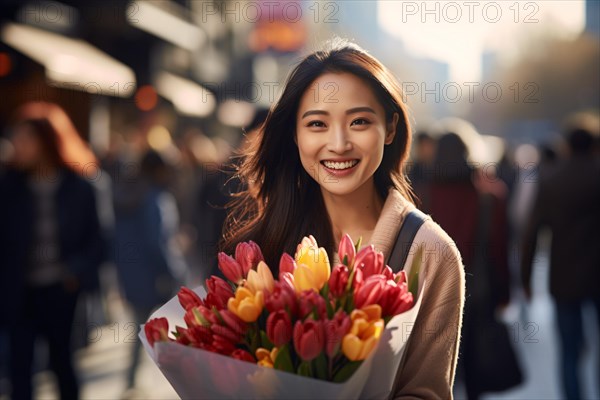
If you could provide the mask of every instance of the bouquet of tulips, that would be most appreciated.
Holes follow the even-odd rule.
[[[182,287],[177,296],[156,312],[139,333],[146,349],[182,398],[203,397],[289,398],[310,397],[346,398],[386,396],[390,392],[403,349],[419,307],[413,307],[418,287],[418,266],[421,257],[416,256],[408,280],[405,270],[395,274],[384,262],[383,255],[371,245],[360,249],[360,241],[355,245],[347,234],[340,242],[338,253],[341,263],[331,268],[327,251],[319,247],[314,237],[305,237],[298,246],[294,257],[284,253],[280,259],[278,280],[274,277],[258,245],[251,241],[237,245],[234,257],[222,253],[218,254],[219,267],[226,279],[214,276],[206,280],[206,289],[192,290]],[[371,375],[373,361],[380,371]],[[383,339],[387,346],[378,346]]]

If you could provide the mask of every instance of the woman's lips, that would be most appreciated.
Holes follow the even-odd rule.
[[[343,177],[352,174],[355,170],[360,161],[356,159],[349,159],[345,160],[325,160],[321,161],[321,164],[329,175],[332,175],[338,177]]]

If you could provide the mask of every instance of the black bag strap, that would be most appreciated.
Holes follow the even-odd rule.
[[[404,264],[405,264],[414,239],[418,231],[426,220],[431,218],[416,208],[406,215],[397,237],[395,244],[387,264],[391,267],[394,272],[398,272],[404,269]]]

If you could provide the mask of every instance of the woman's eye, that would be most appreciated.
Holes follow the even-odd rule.
[[[310,121],[307,125],[307,127],[323,127],[326,125],[321,121],[316,120],[314,121]]]
[[[361,118],[359,118],[352,121],[351,125],[365,125],[370,123],[367,119]]]

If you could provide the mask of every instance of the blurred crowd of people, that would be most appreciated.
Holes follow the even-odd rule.
[[[206,136],[199,131],[189,131],[176,140],[173,147],[158,151],[150,145],[144,132],[136,132],[125,140],[115,140],[108,153],[99,159],[75,129],[68,116],[57,104],[29,103],[20,108],[5,131],[6,163],[0,166],[0,303],[12,305],[0,308],[0,374],[10,379],[13,399],[32,399],[32,371],[40,368],[34,351],[37,337],[44,337],[49,349],[48,367],[56,374],[61,399],[78,399],[80,390],[73,359],[72,331],[78,318],[86,318],[77,312],[79,302],[99,297],[102,311],[106,288],[99,276],[103,268],[115,268],[121,293],[136,324],[142,324],[156,307],[172,297],[180,285],[196,286],[217,270],[216,256],[227,203],[237,184],[228,165],[237,144]],[[600,151],[598,121],[594,116],[579,116],[564,128],[564,142],[559,146],[506,148],[501,158],[492,160],[481,157],[480,135],[465,121],[449,120],[415,136],[412,160],[407,170],[421,209],[432,216],[455,241],[463,257],[467,275],[467,297],[461,346],[459,379],[464,382],[470,400],[486,392],[508,389],[526,380],[512,357],[494,367],[485,364],[491,343],[480,340],[482,326],[493,323],[495,316],[512,301],[529,301],[537,237],[543,227],[552,233],[550,292],[555,301],[561,348],[562,384],[567,398],[581,398],[577,363],[583,343],[581,305],[590,300],[600,311]],[[134,387],[140,349],[138,340],[132,351],[126,386]]]

